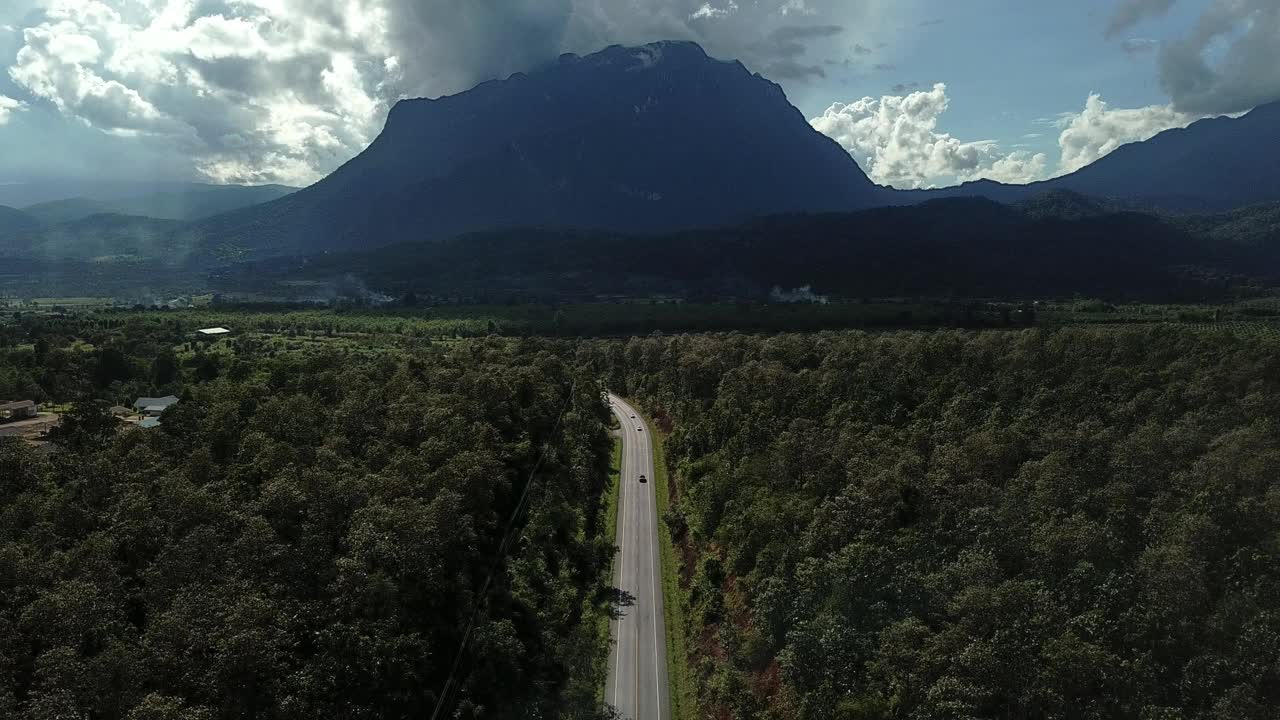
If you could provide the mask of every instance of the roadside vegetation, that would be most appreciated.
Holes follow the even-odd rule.
[[[611,383],[672,424],[664,447],[680,490],[664,519],[685,553],[679,603],[685,607],[698,710],[706,716],[769,718],[1175,718],[1264,720],[1280,705],[1280,548],[1280,498],[1274,480],[1280,473],[1280,346],[1276,339],[1160,326],[1046,331],[657,337],[598,343],[579,354]]]
[[[709,333],[616,339],[435,336],[406,332],[413,323],[447,322],[443,310],[275,313],[253,310],[5,314],[0,322],[0,400],[34,399],[63,415],[51,452],[0,439],[0,717],[203,718],[428,715],[444,687],[471,616],[477,619],[446,701],[462,717],[597,716],[607,660],[617,483],[617,447],[601,388],[623,393],[645,409],[654,439],[671,695],[676,717],[844,718],[1045,717],[1210,720],[1271,718],[1280,685],[1280,504],[1273,480],[1280,472],[1280,338],[1263,330],[1276,307],[1261,300],[1212,310],[1195,306],[1120,306],[1084,300],[1032,306],[1034,327],[975,330]],[[154,430],[123,430],[108,408],[167,393],[182,399]],[[504,334],[503,317],[546,317],[547,309],[457,308],[480,333]],[[209,324],[234,328],[233,337],[208,343],[192,333]],[[576,307],[562,306],[560,328],[573,327]]]
[[[614,436],[613,441],[613,448],[610,462],[609,485],[602,510],[603,518],[603,531],[612,548],[617,546],[618,516],[620,501],[623,447],[621,437]],[[597,642],[606,649],[600,658],[604,668],[599,672],[597,687],[597,707],[605,707],[606,702],[608,657],[613,650],[610,628],[613,617],[612,612],[596,613],[597,621]],[[609,559],[603,570],[603,583],[611,587],[614,580],[617,553],[610,550]],[[611,431],[616,424],[616,420],[611,417],[609,422]]]
[[[63,324],[9,325],[0,344],[0,392],[71,402],[52,452],[39,452],[20,441],[0,439],[0,716],[51,720],[69,717],[201,720],[216,718],[428,717],[441,699],[448,717],[596,717],[607,646],[597,631],[613,599],[606,586],[611,540],[602,521],[610,492],[608,416],[596,382],[575,372],[562,347],[534,341],[479,340],[410,353],[273,353],[245,345],[209,365],[197,354],[180,363],[169,325],[139,321],[94,331],[89,350]],[[119,396],[165,391],[181,397],[155,430],[126,429],[106,409]]]

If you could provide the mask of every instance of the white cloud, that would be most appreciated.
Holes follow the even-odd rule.
[[[949,102],[944,84],[936,84],[932,89],[901,96],[868,97],[851,103],[836,103],[811,122],[815,128],[834,139],[850,152],[872,179],[879,183],[901,188],[921,188],[983,178],[1019,183],[1042,179],[1046,174],[1047,157],[1026,152],[1003,153],[997,143],[988,140],[965,142],[937,130],[938,119],[947,109]]]
[[[964,180],[987,179],[1010,184],[1023,184],[1046,178],[1048,174],[1048,159],[1046,154],[1019,150],[997,159],[989,166],[967,176],[960,177]]]
[[[735,1],[731,0],[723,7],[716,7],[706,2],[688,17],[692,20],[701,20],[719,18],[725,17],[738,11],[739,7]]]
[[[63,113],[105,133],[129,137],[156,137],[188,157],[197,171],[217,181],[309,183],[368,145],[394,96],[384,83],[395,78],[395,58],[386,42],[387,13],[379,0],[202,0],[155,0],[120,5],[119,11],[96,0],[57,0],[45,8],[41,22],[23,29],[23,44],[9,70],[10,78],[38,98],[47,101]],[[365,66],[377,69],[367,78]]]
[[[814,15],[817,11],[807,5],[806,0],[788,0],[779,7],[778,12],[781,16],[796,15]]]
[[[1090,94],[1081,112],[1036,119],[1035,125],[1057,126],[1060,155],[1054,168],[1047,154],[1033,151],[1021,143],[1010,146],[1014,152],[1006,152],[999,143],[988,140],[966,142],[938,130],[939,121],[949,105],[945,84],[936,84],[931,90],[832,105],[823,115],[810,121],[814,127],[843,145],[875,182],[901,188],[919,188],[949,185],[977,179],[988,179],[1006,183],[1022,184],[1074,172],[1098,160],[1123,145],[1147,140],[1168,129],[1185,127],[1207,114],[1180,112],[1171,104],[1132,108],[1111,108],[1098,94]],[[1043,137],[1039,132],[1023,134],[1022,139],[1037,140]]]
[[[1185,127],[1203,116],[1199,114],[1178,112],[1172,105],[1155,105],[1132,109],[1113,109],[1096,94],[1090,94],[1081,113],[1064,117],[1059,142],[1062,154],[1057,174],[1070,173],[1094,162],[1124,144],[1146,140],[1168,129]]]
[[[11,116],[15,111],[19,111],[25,107],[24,103],[8,97],[4,95],[0,95],[0,125],[6,124]]]
[[[800,84],[822,76],[822,62],[854,43],[896,31],[895,11],[879,0],[599,0],[59,0],[0,0],[0,19],[21,31],[21,41],[6,72],[35,104],[51,107],[83,126],[157,149],[214,180],[310,183],[362,150],[377,134],[392,103],[403,97],[436,96],[463,91],[481,81],[531,69],[565,51],[587,53],[612,43],[639,44],[664,39],[696,39],[714,56],[741,59],[751,69]]]

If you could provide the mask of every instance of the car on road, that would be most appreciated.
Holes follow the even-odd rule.
[[[641,474],[639,477],[639,482],[642,483],[646,483],[647,479],[645,475]]]
[[[637,431],[639,432],[643,432],[643,427],[637,427]]]
[[[631,420],[632,419],[636,419],[636,415],[635,416],[634,414],[630,415]]]

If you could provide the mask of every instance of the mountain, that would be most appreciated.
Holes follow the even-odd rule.
[[[367,150],[315,185],[279,200],[203,221],[196,229],[207,237],[206,252],[219,257],[250,257],[345,250],[454,235],[477,230],[523,226],[578,227],[650,232],[733,223],[772,213],[845,210],[880,204],[885,191],[872,184],[841,146],[814,130],[777,85],[746,70],[740,63],[712,59],[695,43],[664,42],[633,48],[615,46],[586,57],[567,55],[540,70],[486,83],[453,97],[401,101],[392,110],[382,133]]]
[[[941,199],[910,207],[886,207],[852,213],[774,216],[735,227],[650,235],[573,230],[507,230],[473,234],[441,242],[421,242],[326,256],[251,263],[215,277],[219,290],[280,294],[295,291],[299,300],[323,287],[344,287],[362,282],[385,294],[501,302],[533,298],[553,301],[665,295],[708,300],[732,298],[765,299],[774,287],[789,289],[811,286],[813,292],[846,298],[883,297],[1038,298],[1084,296],[1118,300],[1189,301],[1218,299],[1280,285],[1280,243],[1264,237],[1248,245],[1225,242],[1214,232],[1228,223],[1272,228],[1280,210],[1185,220],[1109,210],[1075,197],[1057,194],[1019,207],[973,198]]]
[[[0,205],[0,234],[8,232],[21,232],[33,230],[40,226],[40,222],[24,211],[9,207]]]
[[[234,210],[275,200],[297,191],[297,188],[281,185],[244,186],[234,185],[201,185],[195,184],[176,190],[123,199],[111,204],[113,213],[144,216],[161,219],[184,220],[198,220]]]
[[[44,225],[50,225],[78,220],[95,215],[112,213],[109,203],[82,197],[76,197],[45,202],[28,206],[22,209],[28,215],[34,218]]]
[[[183,261],[190,244],[188,237],[182,231],[183,224],[178,221],[114,214],[98,214],[56,224],[30,223],[19,226],[0,225],[0,258],[32,258],[36,259],[114,261],[163,260],[172,264]]]
[[[1131,209],[1123,204],[1108,200],[1091,197],[1067,190],[1048,190],[1020,200],[1012,204],[1020,211],[1031,218],[1042,219],[1079,220],[1123,212]]]
[[[294,192],[296,188],[279,185],[249,186],[227,185],[183,184],[164,191],[135,196],[102,200],[80,197],[50,201],[29,206],[23,209],[28,214],[47,224],[73,221],[103,214],[141,216],[159,219],[192,221],[277,199]]]
[[[1007,185],[985,180],[933,191],[909,191],[899,194],[895,202],[904,203],[943,197],[982,197],[1010,203],[1049,190],[1065,190],[1095,197],[1117,199],[1132,207],[1175,212],[1221,211],[1280,200],[1280,116],[1280,102],[1259,107],[1239,118],[1221,117],[1199,121],[1186,128],[1165,131],[1148,140],[1124,145],[1092,164],[1068,175],[1027,185]]]
[[[200,196],[208,192],[227,193],[231,198],[245,191],[251,196],[248,201],[237,201],[233,207],[240,207],[272,199],[297,189],[278,185],[251,186],[215,185],[176,180],[131,181],[127,180],[85,180],[61,177],[32,177],[19,182],[0,182],[0,205],[22,208],[63,200],[76,199],[103,203],[107,210],[118,212],[139,210],[127,203],[151,196]],[[188,213],[183,209],[183,216],[191,220],[204,215]],[[165,205],[162,200],[152,205],[163,209]],[[168,214],[166,219],[183,219],[177,215]],[[219,212],[235,208],[222,207],[214,210]]]

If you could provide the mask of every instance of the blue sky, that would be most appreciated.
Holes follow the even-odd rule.
[[[896,70],[842,78],[837,83],[804,89],[801,106],[808,116],[818,115],[833,98],[893,94],[893,85],[915,82],[926,88],[938,82],[946,83],[951,103],[944,118],[945,129],[955,136],[972,140],[994,139],[1008,145],[1027,143],[1047,153],[1057,148],[1056,132],[1035,121],[1081,110],[1089,94],[1097,93],[1114,106],[1132,108],[1170,102],[1160,85],[1154,52],[1134,56],[1123,49],[1124,38],[1175,38],[1195,21],[1200,3],[1182,3],[1166,18],[1144,23],[1123,38],[1107,39],[1104,32],[1117,4],[1111,0],[1076,0],[1072,2],[1021,2],[1006,0],[966,0],[962,2],[919,2],[903,23],[941,21],[910,27],[879,55]],[[1028,134],[1042,134],[1039,140],[1023,138]]]
[[[0,183],[47,177],[144,179],[183,178],[217,182],[306,184],[327,173],[370,143],[397,98],[459,93],[479,81],[530,68],[565,51],[586,53],[612,43],[635,44],[662,39],[695,39],[716,57],[735,58],[778,82],[814,125],[840,142],[876,181],[909,188],[942,185],[984,177],[1020,183],[1074,170],[1119,146],[1210,115],[1239,112],[1280,97],[1280,3],[1275,0],[1075,0],[1068,2],[1006,0],[281,0],[4,0],[0,13]]]

